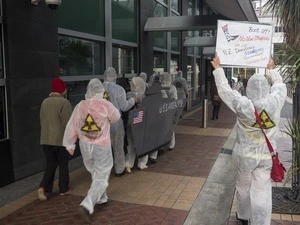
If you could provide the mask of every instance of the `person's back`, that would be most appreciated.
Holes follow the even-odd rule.
[[[175,86],[177,90],[178,99],[183,99],[187,98],[188,94],[188,86],[187,82],[185,78],[183,78],[182,71],[178,71],[177,77],[176,78],[173,83],[174,87]]]
[[[104,75],[104,81],[103,86],[108,95],[109,101],[121,112],[125,112],[132,108],[137,100],[137,98],[126,98],[126,93],[123,87],[117,84],[116,85],[117,74],[114,68],[110,67],[105,70]],[[116,123],[112,124],[110,129],[111,135],[112,144],[114,155],[114,168],[116,176],[123,176],[125,167],[125,160],[124,143],[125,131],[123,121],[121,117]]]
[[[99,79],[94,78],[89,82],[84,100],[77,104],[67,125],[64,135],[63,143],[68,151],[74,151],[77,138],[79,138],[79,145],[84,165],[91,175],[92,182],[86,196],[81,203],[78,210],[85,224],[90,224],[90,215],[93,214],[95,204],[102,204],[108,201],[106,190],[108,186],[109,177],[113,166],[113,159],[111,147],[110,132],[110,123],[114,123],[119,120],[120,116],[119,110],[114,107],[112,103],[104,99],[103,100],[104,87]]]
[[[251,225],[270,225],[271,221],[272,203],[272,187],[271,178],[272,158],[265,138],[256,119],[255,110],[256,109],[262,122],[262,126],[273,148],[276,149],[275,137],[278,131],[278,126],[280,119],[280,113],[285,101],[287,93],[286,85],[282,82],[282,77],[274,70],[275,66],[274,62],[271,58],[267,66],[269,70],[269,76],[273,82],[270,90],[267,80],[263,75],[255,74],[248,81],[246,91],[247,97],[242,95],[236,90],[232,90],[229,85],[223,69],[220,66],[221,62],[217,54],[211,63],[215,69],[213,72],[220,97],[223,101],[231,110],[237,114],[237,137],[232,156],[237,168],[236,186],[237,206],[237,218],[242,221],[242,225],[248,225],[248,220],[251,220]]]
[[[69,119],[72,112],[72,107],[69,101],[60,94],[58,93],[51,93],[50,96],[45,99],[42,103],[40,111],[40,123],[41,127],[40,144],[45,145],[62,146],[62,141],[65,127]]]
[[[41,128],[40,141],[45,157],[47,163],[43,177],[38,190],[38,198],[41,200],[47,200],[47,194],[52,193],[56,168],[59,167],[59,187],[60,195],[65,195],[69,190],[69,172],[68,165],[69,155],[64,146],[63,145],[63,137],[65,129],[72,112],[72,107],[70,102],[65,98],[67,90],[63,81],[59,78],[52,79],[51,87],[52,91],[48,97],[42,102],[40,110],[40,124]]]

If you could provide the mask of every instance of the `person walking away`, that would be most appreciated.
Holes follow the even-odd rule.
[[[272,188],[271,177],[272,159],[264,136],[258,124],[254,113],[256,109],[261,118],[265,132],[274,149],[276,149],[275,137],[278,132],[278,126],[280,119],[280,113],[285,101],[287,94],[287,89],[280,75],[274,70],[275,66],[273,59],[270,59],[267,65],[272,83],[271,89],[264,75],[256,74],[250,77],[246,90],[247,96],[243,96],[236,90],[231,89],[225,76],[224,71],[220,66],[220,60],[216,53],[211,63],[215,70],[213,72],[219,95],[223,101],[237,116],[237,137],[233,152],[233,159],[237,167],[236,187],[237,209],[237,218],[241,221],[243,225],[247,225],[249,219],[252,225],[271,225],[272,201]]]
[[[127,149],[127,153],[125,157],[126,158],[125,169],[126,173],[131,173],[131,169],[133,168],[136,157],[137,156],[135,147],[134,138],[133,140],[132,124],[129,122],[127,125],[127,143],[128,141]],[[131,91],[127,93],[128,98],[129,97],[136,97],[141,101],[135,105],[134,109],[136,109],[140,108],[140,104],[145,96],[146,87],[146,83],[144,81],[141,77],[134,77],[131,81],[130,83],[131,87]],[[147,163],[148,159],[148,155],[145,155],[145,156],[138,158],[138,168],[141,170],[148,168]]]
[[[218,119],[219,117],[219,113],[221,105],[222,102],[217,90],[217,88],[215,82],[213,81],[211,88],[211,93],[210,91],[212,106],[213,106],[212,117],[211,119],[214,120],[215,118]]]
[[[79,209],[79,213],[84,222],[88,224],[91,222],[90,215],[93,214],[95,204],[102,204],[108,201],[106,191],[111,170],[113,166],[113,160],[110,136],[110,124],[117,122],[120,118],[120,112],[112,103],[103,98],[104,88],[102,83],[99,79],[95,78],[88,83],[85,99],[77,104],[66,127],[63,140],[63,144],[70,153],[74,152],[76,140],[79,139],[79,145],[84,165],[87,170],[91,175],[92,180],[90,188],[88,191],[87,195],[80,204]]]
[[[244,78],[242,83],[243,83],[241,87],[240,86],[239,91],[242,95],[242,96],[246,96],[246,91],[248,80],[247,78]]]
[[[177,76],[173,83],[173,84],[176,88],[177,89],[177,93],[178,99],[186,99],[188,96],[188,86],[187,82],[185,78],[183,78],[183,74],[182,71],[178,71]]]
[[[140,77],[145,81],[146,85],[147,88],[148,86],[147,81],[147,77],[148,77],[146,73],[145,72],[141,72],[139,75],[139,77]]]
[[[170,74],[168,73],[164,73],[162,79],[161,84],[162,88],[161,93],[162,94],[162,98],[167,98],[173,100],[177,100],[178,98],[177,94],[177,90],[175,86],[173,85],[172,84],[172,78]],[[157,160],[158,150],[156,150],[149,155],[149,162],[153,164],[154,162],[155,164]],[[175,131],[174,131],[170,142],[168,146],[169,150],[173,150],[175,147]]]
[[[44,153],[46,162],[46,166],[43,177],[40,183],[38,191],[38,198],[41,200],[47,200],[47,194],[52,193],[56,169],[59,166],[59,175],[58,184],[60,195],[63,195],[69,191],[69,169],[68,167],[69,155],[62,143],[64,131],[72,112],[72,107],[70,103],[66,98],[66,87],[63,81],[59,78],[52,79],[51,87],[52,91],[47,98],[43,100],[40,110],[40,124],[41,128],[40,135],[40,143]]]
[[[103,85],[105,90],[108,94],[109,100],[120,112],[125,112],[132,108],[138,100],[137,97],[133,97],[126,100],[126,93],[123,87],[119,86],[116,82],[117,78],[117,73],[113,67],[109,67],[104,73],[104,81]],[[114,161],[114,171],[116,176],[119,177],[124,175],[125,165],[124,138],[125,136],[124,123],[121,117],[116,123],[111,124],[110,129],[110,134],[112,146]]]

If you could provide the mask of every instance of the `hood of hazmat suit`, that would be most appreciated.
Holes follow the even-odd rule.
[[[147,74],[143,72],[142,71],[139,75],[139,77],[141,77],[146,83],[147,81]]]
[[[134,96],[140,99],[141,101],[144,98],[146,89],[146,82],[140,77],[136,77],[132,78],[132,79],[130,83],[131,89],[131,96],[134,97]]]
[[[110,67],[106,69],[104,73],[104,81],[116,83],[117,78],[117,74],[115,69],[112,67]]]
[[[177,100],[178,98],[177,94],[177,90],[175,86],[173,85],[172,84],[172,79],[170,74],[166,73],[164,73],[162,77],[161,84],[162,88],[161,92],[162,94],[162,98],[168,98],[173,100]]]

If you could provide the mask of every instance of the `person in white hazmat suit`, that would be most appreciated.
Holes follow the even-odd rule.
[[[126,173],[131,173],[131,169],[133,168],[136,156],[137,156],[133,137],[132,128],[130,122],[128,122],[127,127],[127,139],[128,143],[127,150],[125,168]],[[128,98],[129,97],[137,97],[142,103],[142,99],[145,97],[146,85],[145,81],[140,77],[133,77],[130,83],[131,89],[131,91],[127,93]],[[138,168],[141,170],[148,168],[147,163],[148,159],[148,155],[146,155],[139,158],[138,159]],[[136,104],[135,109],[140,107],[140,103]]]
[[[110,67],[105,70],[104,75],[104,80],[103,85],[105,90],[108,94],[108,100],[120,111],[126,112],[127,111],[134,106],[137,101],[138,103],[138,97],[132,97],[127,100],[126,97],[126,93],[124,88],[117,84],[116,85],[117,73],[113,67]],[[120,176],[124,175],[125,165],[125,161],[124,142],[125,134],[124,125],[121,117],[117,122],[111,125],[110,130],[111,140],[113,152],[114,162],[114,168],[116,176]]]
[[[175,86],[177,90],[178,99],[186,99],[188,96],[188,86],[187,82],[185,78],[183,78],[183,74],[182,71],[178,71],[176,78],[173,83],[174,87]]]
[[[113,164],[113,159],[111,147],[110,132],[110,124],[117,122],[120,118],[120,114],[118,109],[114,107],[112,103],[103,98],[104,88],[101,81],[94,77],[88,84],[85,99],[76,105],[66,127],[63,140],[63,144],[69,152],[74,152],[76,140],[79,139],[79,145],[84,165],[91,174],[92,182],[87,194],[83,201],[80,203],[79,212],[85,223],[90,223],[90,219],[89,215],[93,213],[95,204],[107,203],[108,199],[106,192],[109,178]]]
[[[172,78],[170,74],[168,73],[164,73],[162,77],[161,83],[162,89],[161,88],[162,98],[167,98],[173,100],[177,100],[178,98],[177,94],[177,90],[175,86],[173,85],[172,84]],[[156,163],[158,152],[159,151],[153,151],[149,156],[149,161],[152,163]],[[173,150],[175,146],[175,133],[174,131],[170,142],[168,146],[169,148],[169,150]]]
[[[256,108],[261,120],[266,134],[274,149],[276,149],[275,137],[278,131],[278,126],[280,119],[280,113],[285,101],[287,94],[286,86],[283,82],[281,76],[274,70],[275,66],[274,62],[271,58],[267,66],[272,83],[271,89],[264,75],[256,74],[250,77],[246,90],[247,96],[243,96],[236,90],[232,90],[228,83],[223,70],[220,66],[220,58],[216,55],[211,63],[215,70],[213,72],[219,95],[223,101],[231,110],[237,114],[237,137],[233,152],[233,158],[237,168],[236,187],[237,209],[237,218],[241,221],[243,225],[247,225],[250,219],[252,225],[270,225],[271,221],[272,203],[272,188],[271,177],[272,159],[264,136],[256,120],[254,112]]]

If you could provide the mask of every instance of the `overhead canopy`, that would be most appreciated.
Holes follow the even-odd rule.
[[[144,31],[181,31],[190,30],[211,29],[215,29],[217,25],[217,20],[226,20],[231,19],[239,21],[245,21],[258,22],[258,20],[250,0],[205,0],[210,7],[221,15],[213,15],[191,16],[183,16],[161,17],[149,17],[146,22],[144,29]]]
[[[208,5],[217,12],[222,15],[234,20],[241,21],[259,22],[258,21],[258,19],[256,15],[252,4],[250,0],[205,0]]]
[[[199,46],[203,47],[214,46],[216,45],[216,37],[199,36],[197,36],[185,40],[184,42],[184,46],[187,47],[194,47]]]
[[[176,31],[193,30],[208,29],[212,29],[216,27],[218,18],[219,19],[229,19],[225,17],[220,15],[206,15],[204,16],[183,16],[161,17],[149,17],[146,22],[144,29],[144,31]]]

